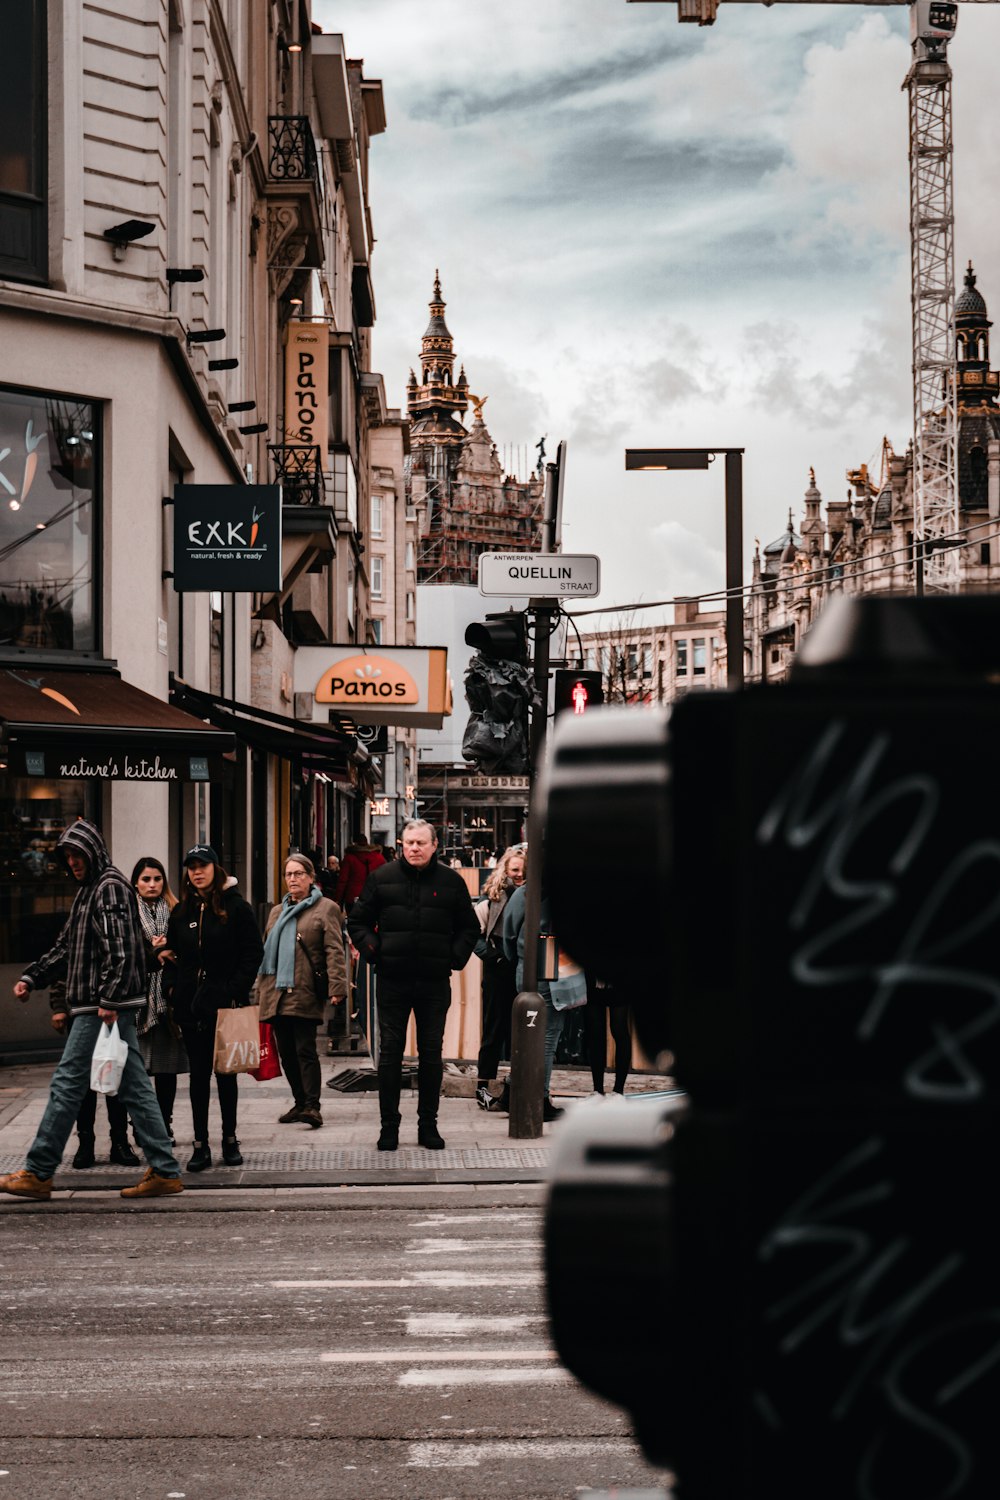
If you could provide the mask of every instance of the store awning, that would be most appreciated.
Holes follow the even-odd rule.
[[[126,682],[111,661],[50,670],[33,664],[0,664],[0,730],[3,760],[11,774],[60,779],[84,779],[174,783],[221,780],[229,772],[224,756],[233,754],[236,738]]]
[[[226,730],[253,749],[298,762],[306,769],[325,774],[335,780],[355,781],[358,766],[368,760],[367,752],[360,748],[354,735],[341,725],[305,724],[292,718],[195,689],[176,677],[171,684],[171,700],[188,710],[206,716],[216,727]]]

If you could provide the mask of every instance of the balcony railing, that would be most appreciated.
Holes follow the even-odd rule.
[[[268,121],[270,150],[268,171],[270,179],[280,181],[312,181],[318,193],[322,190],[315,142],[309,119],[304,116],[271,116]]]
[[[283,504],[320,505],[323,501],[323,480],[320,445],[268,444],[274,470],[276,483],[283,487]]]

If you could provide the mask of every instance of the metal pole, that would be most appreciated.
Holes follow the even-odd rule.
[[[532,713],[530,740],[532,776],[528,823],[528,844],[525,892],[524,951],[522,986],[512,1009],[512,1048],[510,1086],[509,1138],[536,1139],[542,1136],[543,1115],[546,1002],[538,992],[538,955],[541,920],[542,818],[538,795],[538,780],[542,765],[548,704],[549,636],[553,607],[546,601],[532,601],[535,626],[533,670],[540,701]]]
[[[744,652],[743,579],[742,456],[741,450],[725,450],[725,534],[727,602],[726,607],[727,685],[730,690],[740,690],[744,684]]]

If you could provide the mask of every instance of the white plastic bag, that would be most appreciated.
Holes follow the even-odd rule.
[[[90,1087],[99,1094],[116,1095],[121,1084],[129,1046],[121,1038],[116,1021],[109,1025],[105,1024],[101,1027],[92,1057]]]

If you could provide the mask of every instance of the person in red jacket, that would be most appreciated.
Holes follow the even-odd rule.
[[[362,837],[348,846],[343,858],[333,900],[347,913],[360,895],[370,874],[386,862],[378,848]]]

